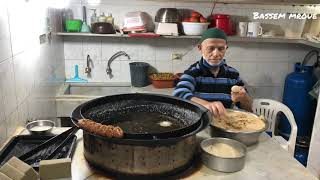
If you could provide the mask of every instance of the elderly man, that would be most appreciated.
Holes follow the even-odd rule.
[[[202,53],[202,58],[187,69],[181,77],[172,95],[182,98],[187,99],[202,105],[211,111],[216,116],[224,115],[225,111],[225,108],[230,108],[233,104],[237,104],[239,107],[248,111],[252,111],[252,100],[243,86],[245,85],[239,76],[239,72],[235,69],[227,65],[224,58],[227,48],[227,36],[221,29],[213,28],[206,31],[202,36],[198,46],[199,53]]]

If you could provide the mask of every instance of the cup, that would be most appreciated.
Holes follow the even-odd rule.
[[[261,36],[262,34],[262,30],[261,23],[259,22],[249,22],[248,25],[247,36],[250,37],[254,37]]]
[[[248,22],[239,22],[237,31],[239,36],[241,37],[245,37],[247,34]]]

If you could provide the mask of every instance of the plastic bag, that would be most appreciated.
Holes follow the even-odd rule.
[[[320,80],[318,80],[315,85],[314,85],[312,89],[309,93],[309,96],[310,94],[313,98],[318,99],[319,93],[320,84]]]

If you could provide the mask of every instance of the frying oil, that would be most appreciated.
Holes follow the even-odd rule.
[[[166,115],[158,113],[152,112],[135,112],[133,113],[121,114],[117,114],[112,117],[113,125],[121,127],[126,133],[134,134],[161,133],[166,132],[184,127],[185,126],[183,123],[176,119]]]

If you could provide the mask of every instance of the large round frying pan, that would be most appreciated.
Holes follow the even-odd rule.
[[[164,139],[183,136],[197,130],[202,124],[203,116],[208,116],[208,110],[200,105],[178,98],[172,96],[151,94],[137,93],[132,94],[124,94],[101,97],[87,102],[79,106],[73,111],[72,116],[73,121],[77,126],[77,120],[82,119],[80,118],[90,119],[96,122],[109,125],[119,125],[124,131],[124,139],[142,139],[146,140],[151,139]],[[160,127],[158,130],[156,127],[163,122],[158,122],[158,120],[168,122],[175,125],[174,127]],[[166,125],[169,123],[163,123]]]

